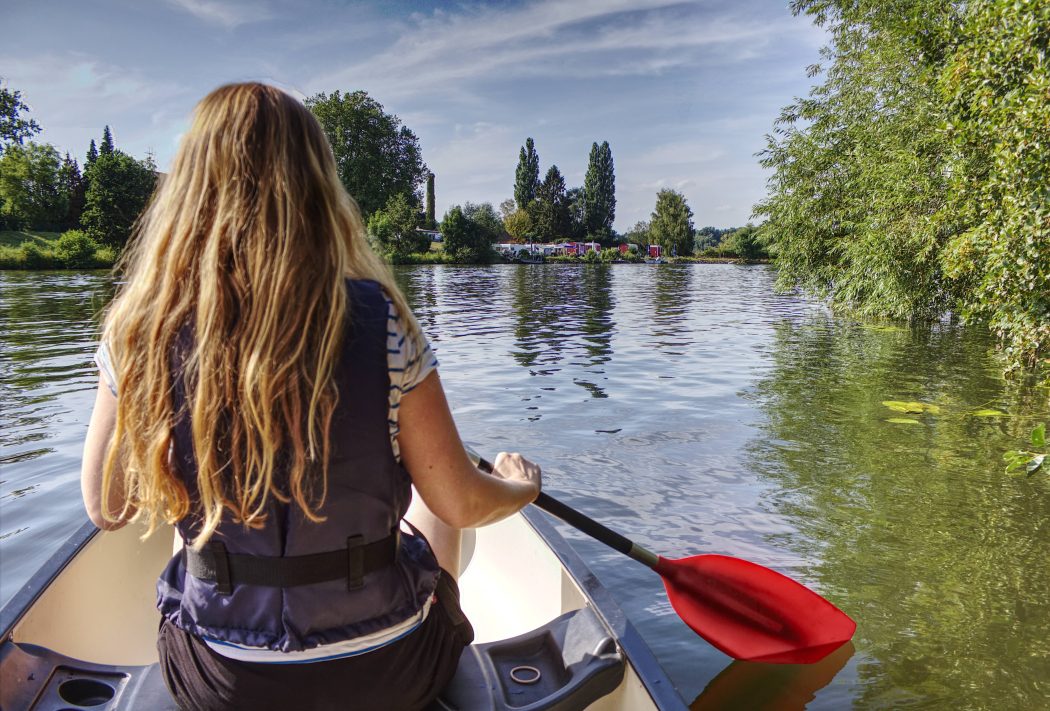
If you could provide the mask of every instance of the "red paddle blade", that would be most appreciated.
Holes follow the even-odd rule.
[[[806,664],[818,661],[851,639],[857,624],[829,601],[790,578],[762,566],[737,558],[719,555],[699,555],[677,560],[661,557],[654,570],[662,576],[671,605],[687,625],[716,648],[736,659],[769,663]]]

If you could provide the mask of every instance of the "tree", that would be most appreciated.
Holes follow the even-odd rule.
[[[686,202],[684,195],[674,190],[665,189],[658,192],[655,208],[651,218],[649,231],[651,241],[662,246],[673,255],[684,256],[691,254],[694,228],[692,221],[693,214]]]
[[[761,230],[778,267],[778,287],[804,289],[858,314],[930,322],[948,313],[987,323],[998,337],[1010,367],[1036,364],[1050,346],[1050,231],[1046,214],[1050,152],[1050,76],[1045,50],[1050,42],[1050,5],[1034,0],[897,0],[889,4],[867,0],[798,0],[792,7],[828,28],[831,42],[822,52],[829,66],[811,71],[822,79],[809,96],[786,107],[768,139],[761,163],[772,170],[767,199],[755,207],[755,214],[767,218]]]
[[[80,218],[84,208],[86,187],[78,164],[67,152],[64,158],[59,171],[59,189],[66,196],[67,208],[63,226],[67,229],[74,229],[80,225]]]
[[[0,86],[0,153],[4,152],[9,145],[21,145],[25,139],[30,138],[41,131],[41,127],[32,119],[23,118],[21,114],[30,110],[28,106],[22,101],[21,92],[8,89]]]
[[[955,300],[952,286],[944,279],[938,256],[949,235],[959,227],[935,219],[950,195],[945,161],[953,151],[941,126],[949,119],[936,93],[935,78],[954,38],[958,9],[951,0],[900,0],[894,3],[804,0],[794,3],[796,13],[808,13],[829,30],[831,44],[822,51],[830,66],[812,68],[811,76],[824,75],[806,99],[797,100],[782,111],[760,163],[774,172],[768,183],[767,199],[755,207],[755,215],[767,217],[762,230],[777,264],[780,289],[799,287],[830,300],[833,306],[869,316],[917,320],[938,318]]]
[[[332,147],[342,183],[357,202],[366,217],[387,204],[395,195],[406,195],[415,206],[420,202],[419,192],[429,172],[422,158],[418,138],[396,115],[386,113],[381,105],[362,90],[343,94],[337,91],[329,95],[320,92],[307,100],[306,104],[320,122]]]
[[[98,157],[99,154],[94,139],[91,139],[86,157],[85,166],[85,171],[91,166]]]
[[[100,152],[97,158],[86,170],[86,182],[85,205],[81,220],[87,234],[99,244],[120,248],[126,243],[137,218],[148,202],[156,183],[156,172],[147,160],[141,162],[118,150],[108,154]]]
[[[568,236],[570,232],[569,213],[565,181],[556,165],[552,165],[536,191],[537,203],[535,210],[535,230],[542,241],[551,241],[555,239]]]
[[[603,141],[601,145],[593,142],[583,187],[584,207],[584,222],[588,238],[598,240],[609,240],[615,215],[615,180],[613,160],[611,150],[607,141]]]
[[[115,149],[114,142],[110,128],[107,124],[104,128],[102,139],[98,150],[101,155],[109,155],[113,153]]]
[[[754,225],[750,223],[735,230],[726,237],[727,246],[740,258],[747,261],[752,261],[766,256],[764,245],[760,238],[759,231]]]
[[[508,217],[517,211],[516,204],[513,198],[507,198],[500,203],[499,208],[500,217],[505,221]]]
[[[465,217],[475,223],[481,231],[482,236],[490,243],[501,242],[505,234],[503,223],[493,206],[488,202],[477,204],[468,202],[463,205],[462,211]]]
[[[580,241],[587,236],[585,207],[586,208],[584,192],[583,187],[575,187],[567,190],[566,195],[567,209],[569,217],[569,236],[575,241]]]
[[[491,241],[484,226],[468,217],[460,206],[454,206],[447,212],[442,221],[441,228],[445,251],[457,260],[472,263],[486,262],[491,261],[492,255]]]
[[[407,195],[401,194],[392,197],[383,208],[374,212],[368,219],[367,227],[370,235],[391,258],[398,259],[413,253],[424,252],[429,249],[430,239],[428,235],[419,232],[415,229],[419,226],[418,212]]]
[[[1050,350],[1050,170],[1050,57],[1050,3],[985,0],[971,3],[959,35],[961,39],[940,77],[938,88],[951,116],[947,134],[956,150],[950,163],[951,199],[944,213],[950,224],[956,215],[964,216],[967,229],[955,231],[940,259],[951,282],[960,286],[959,310],[967,320],[985,320],[1000,339],[1012,366],[1031,366]]]
[[[519,209],[527,209],[535,198],[539,180],[539,160],[532,137],[528,137],[524,146],[520,149],[519,160],[515,174],[514,197]]]
[[[30,142],[24,145],[11,143],[0,157],[0,217],[7,226],[16,229],[58,230],[62,227],[68,206],[68,196],[61,190],[60,177],[61,161],[57,150],[51,145]]]
[[[647,221],[637,221],[627,232],[624,236],[625,242],[636,244],[640,246],[644,246],[650,243],[650,223]]]
[[[534,237],[532,218],[527,210],[517,210],[504,218],[503,222],[505,230],[512,238],[516,242],[522,243],[530,240]]]

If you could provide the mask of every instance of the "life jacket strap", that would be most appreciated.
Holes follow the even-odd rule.
[[[276,557],[229,553],[222,541],[211,541],[199,552],[187,547],[182,548],[187,572],[195,578],[216,583],[219,594],[231,594],[234,586],[241,585],[287,588],[345,579],[350,590],[359,589],[363,584],[365,575],[378,571],[396,562],[400,546],[400,530],[395,528],[388,537],[365,544],[361,536],[350,536],[344,549],[306,555]]]

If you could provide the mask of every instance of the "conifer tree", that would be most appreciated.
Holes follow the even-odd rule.
[[[67,208],[64,223],[65,229],[74,229],[80,226],[80,218],[85,202],[85,184],[78,163],[66,152],[62,165],[59,171],[59,189],[67,197]]]
[[[607,141],[603,141],[601,145],[596,142],[592,144],[583,190],[584,198],[584,222],[588,237],[600,241],[610,239],[612,232],[612,226],[615,216],[615,180],[613,160],[611,150]]]
[[[520,149],[519,160],[515,175],[514,197],[519,209],[527,209],[535,198],[539,180],[539,160],[532,137],[528,137],[525,145]]]
[[[102,140],[99,149],[99,153],[103,155],[109,155],[113,153],[115,148],[111,131],[109,126],[105,125]]]
[[[543,181],[537,189],[536,195],[538,204],[535,213],[535,228],[541,240],[546,241],[569,236],[570,232],[568,204],[565,181],[556,165],[551,165]]]
[[[91,139],[86,157],[85,167],[85,171],[97,160],[99,153],[94,139]]]

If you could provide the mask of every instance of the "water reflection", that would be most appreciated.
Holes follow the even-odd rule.
[[[533,375],[551,375],[567,365],[577,374],[572,382],[583,388],[594,398],[607,398],[607,392],[600,382],[606,380],[604,366],[612,357],[611,340],[615,331],[613,312],[615,304],[612,294],[612,269],[609,265],[549,266],[534,265],[533,268],[515,270],[511,278],[512,301],[516,323],[514,333],[516,346],[512,353],[515,360]]]
[[[1050,694],[1050,480],[1005,476],[1000,456],[1030,429],[1025,397],[1012,398],[987,354],[988,340],[955,328],[886,331],[822,318],[783,323],[774,328],[773,369],[752,391],[767,418],[763,436],[748,447],[751,466],[779,487],[768,503],[791,520],[801,535],[774,536],[777,545],[797,549],[811,564],[805,572],[829,598],[857,620],[858,678],[854,705],[863,708],[886,708],[911,704],[945,708],[957,703],[964,688],[966,708],[1045,708]],[[913,416],[919,424],[893,423],[883,400],[919,401],[938,405],[940,412]],[[988,406],[1018,415],[1010,418],[975,418],[968,413]]]
[[[79,500],[79,464],[81,447],[98,375],[92,362],[98,313],[113,294],[113,284],[107,273],[36,273],[0,272],[0,503],[0,560],[4,561],[0,583],[0,600],[6,600],[49,554],[85,519]]]
[[[853,655],[855,650],[852,643],[847,643],[817,663],[805,665],[791,664],[769,664],[741,661],[734,661],[708,683],[704,690],[689,706],[690,711],[802,711],[814,700],[819,692],[829,686]],[[838,701],[848,703],[848,699],[839,696]]]

